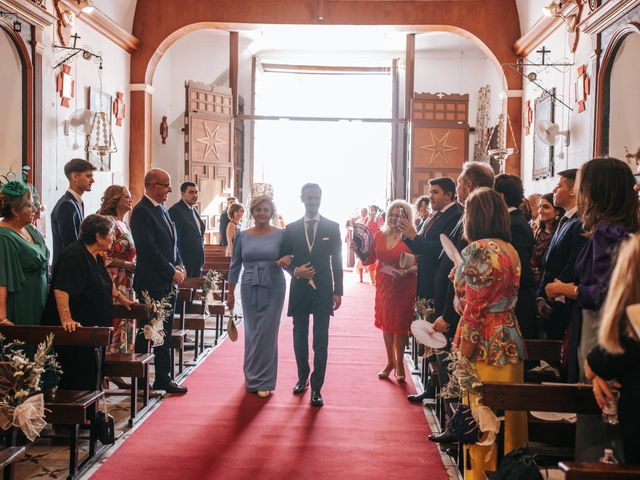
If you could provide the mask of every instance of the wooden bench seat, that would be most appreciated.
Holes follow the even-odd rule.
[[[124,377],[130,378],[130,411],[129,426],[133,426],[137,418],[139,418],[147,412],[151,406],[149,400],[149,368],[154,357],[154,353],[146,353],[142,354],[134,353],[110,353],[106,355],[104,372],[105,376]],[[138,395],[139,383],[138,379],[142,379],[142,408],[138,410]]]
[[[23,457],[25,453],[26,447],[22,446],[12,446],[0,450],[0,467],[3,471],[3,480],[14,480],[14,465],[16,461]]]

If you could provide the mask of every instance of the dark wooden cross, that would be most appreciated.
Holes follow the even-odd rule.
[[[542,58],[541,59],[541,64],[544,65],[545,65],[545,59],[547,54],[551,52],[549,49],[548,51],[544,45],[541,49],[536,51],[536,53],[540,54]]]
[[[70,37],[74,39],[73,44],[73,48],[77,48],[76,47],[77,40],[81,38],[77,33],[73,33],[75,34]]]

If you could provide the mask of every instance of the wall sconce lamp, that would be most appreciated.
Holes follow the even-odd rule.
[[[10,20],[10,17],[14,17],[14,21],[12,23],[13,30],[17,33],[21,33],[22,25],[17,15],[18,14],[13,14],[9,12],[1,11],[0,12],[0,18],[5,17]]]
[[[568,32],[573,32],[576,30],[579,19],[579,14],[573,14],[566,16],[562,14],[562,10],[564,5],[569,2],[563,2],[563,0],[552,0],[549,4],[543,7],[542,10],[543,14],[548,17],[559,17],[563,19],[565,23],[566,28]]]

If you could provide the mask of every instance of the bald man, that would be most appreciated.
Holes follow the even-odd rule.
[[[160,300],[172,292],[172,310],[164,325],[165,333],[165,341],[163,345],[154,347],[155,377],[153,388],[157,390],[164,390],[168,393],[183,394],[188,390],[173,381],[170,376],[171,359],[170,354],[170,343],[176,297],[175,285],[181,284],[185,277],[185,272],[178,248],[176,228],[163,204],[171,191],[171,178],[166,171],[159,169],[151,169],[144,175],[145,195],[132,211],[130,224],[137,252],[137,262],[134,280],[134,288],[138,297],[146,290],[153,299]],[[144,354],[147,350],[147,343],[143,336],[139,335],[136,342],[136,351]]]

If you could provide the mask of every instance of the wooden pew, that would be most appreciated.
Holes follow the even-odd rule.
[[[97,438],[95,420],[99,401],[104,400],[104,395],[98,389],[102,381],[102,371],[97,380],[96,391],[58,390],[54,392],[45,392],[45,420],[50,424],[68,426],[70,431],[69,438],[70,443],[69,478],[73,478],[88,468],[96,459],[97,455],[104,450],[104,446],[97,453],[96,448]],[[94,347],[101,350],[103,360],[106,349],[110,342],[111,328],[101,327],[80,327],[74,332],[67,332],[60,326],[0,326],[0,333],[10,340],[21,340],[27,344],[34,345],[43,342],[50,333],[54,333],[53,346],[73,346]],[[83,462],[79,464],[78,453],[79,426],[90,423],[89,455]],[[8,446],[15,446],[18,437],[15,430],[9,435]]]
[[[12,446],[0,450],[0,467],[3,471],[3,480],[14,480],[14,465],[16,461],[23,457],[26,449],[26,447],[22,446]]]
[[[121,377],[130,378],[130,412],[129,426],[133,426],[136,420],[148,412],[153,405],[149,400],[149,368],[154,356],[148,347],[147,353],[107,353],[105,360],[104,371],[105,376]],[[148,309],[143,305],[132,305],[131,310],[119,305],[114,305],[113,317],[120,319],[136,319],[136,328],[149,321]],[[139,379],[142,379],[142,408],[138,409],[138,400]],[[106,391],[106,395],[118,395],[120,391]]]
[[[636,466],[595,463],[573,462],[560,462],[559,467],[565,474],[565,480],[607,480],[640,479],[640,467]]]
[[[525,340],[525,344],[527,355],[527,359],[538,361],[543,360],[549,363],[556,363],[560,362],[562,341],[542,340]]]

